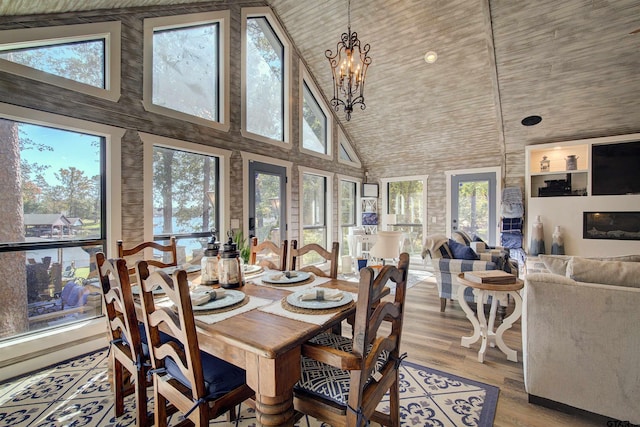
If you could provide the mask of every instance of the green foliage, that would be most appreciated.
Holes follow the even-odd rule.
[[[242,230],[238,230],[233,236],[233,240],[236,244],[236,245],[241,257],[246,265],[249,261],[250,251],[250,247],[247,239],[245,239]]]

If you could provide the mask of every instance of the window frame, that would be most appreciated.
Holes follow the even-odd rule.
[[[142,104],[146,111],[216,129],[223,131],[229,131],[230,127],[230,28],[230,10],[225,10],[190,14],[158,17],[144,19],[143,54],[143,97]],[[155,29],[177,29],[191,27],[214,23],[219,24],[219,31],[218,50],[219,54],[218,69],[219,80],[218,85],[219,97],[218,102],[219,121],[210,120],[154,104],[153,99],[153,37]]]
[[[325,200],[325,216],[326,240],[323,247],[328,248],[333,235],[333,208],[333,182],[334,174],[326,171],[311,168],[303,166],[298,166],[299,174],[299,206],[301,200],[304,200],[304,176],[305,174],[323,177],[326,179]],[[304,233],[305,227],[302,213],[299,213],[299,238],[298,247],[304,246]]]
[[[249,7],[247,8],[242,8],[241,31],[241,124],[240,132],[242,136],[250,139],[288,149],[292,149],[291,138],[291,127],[293,122],[291,105],[290,101],[291,97],[292,51],[292,44],[278,20],[273,14],[271,8],[267,7]],[[247,98],[246,65],[247,57],[246,48],[247,38],[246,34],[247,28],[247,18],[257,18],[259,17],[265,18],[268,22],[283,46],[284,50],[283,58],[284,62],[283,80],[283,140],[278,140],[270,138],[251,132],[247,130]]]
[[[12,49],[21,48],[52,46],[67,42],[88,41],[98,39],[104,39],[105,47],[105,62],[104,66],[105,88],[100,88],[0,58],[0,70],[9,73],[77,92],[116,102],[118,101],[121,95],[121,21],[110,21],[108,22],[41,27],[7,30],[0,31],[0,51],[3,45]]]
[[[0,342],[0,367],[0,378],[10,378],[36,369],[44,364],[56,363],[85,353],[89,350],[102,348],[107,344],[104,335],[104,319],[100,317],[67,324],[57,328],[45,329],[21,336],[6,339]],[[12,105],[0,102],[0,117],[17,121],[78,132],[89,133],[105,138],[105,152],[106,198],[105,202],[106,210],[105,224],[106,228],[106,240],[105,249],[109,258],[117,255],[116,241],[122,235],[121,213],[119,209],[122,203],[121,194],[122,175],[121,170],[121,145],[126,129]],[[23,360],[24,362],[12,363],[11,360]],[[74,345],[81,341],[82,345]],[[59,343],[65,343],[62,348]]]
[[[339,242],[343,242],[347,239],[343,232],[343,228],[346,226],[352,226],[357,227],[361,226],[362,208],[360,200],[361,200],[361,195],[362,179],[340,174],[337,174],[338,188],[338,203],[337,210],[338,208],[337,218],[338,226],[337,224]],[[349,182],[355,184],[355,198],[354,202],[355,210],[355,216],[353,225],[349,224],[346,225],[342,223],[342,204],[340,199],[341,193],[341,186],[342,182]],[[342,255],[346,253],[342,250],[341,250]],[[351,253],[348,249],[346,254]]]
[[[222,205],[217,207],[218,211],[220,228],[217,232],[219,238],[226,235],[227,230],[230,230],[229,222],[230,214],[230,163],[232,151],[209,146],[147,133],[138,132],[143,144],[143,187],[144,191],[143,212],[144,222],[143,229],[144,241],[154,241],[153,222],[153,148],[156,146],[203,155],[218,157],[219,174],[218,179],[218,189],[221,194],[215,195]]]
[[[333,116],[324,99],[311,76],[302,62],[300,61],[300,70],[299,111],[299,117],[300,123],[299,130],[300,152],[322,158],[332,160],[333,158]],[[303,124],[304,120],[303,116],[304,98],[304,90],[305,84],[316,103],[321,110],[325,117],[326,123],[326,139],[325,143],[326,153],[315,151],[304,147],[304,128]]]

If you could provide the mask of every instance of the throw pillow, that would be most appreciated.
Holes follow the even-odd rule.
[[[574,257],[568,262],[567,269],[567,276],[576,281],[640,288],[640,263],[635,262],[615,261],[607,261],[590,259],[578,257]]]
[[[568,264],[572,257],[573,256],[557,255],[541,255],[539,257],[543,262],[548,270],[552,273],[561,275],[568,276],[567,269]],[[640,255],[621,255],[623,256],[600,257],[585,257],[585,259],[604,261],[638,262],[640,262]]]
[[[466,232],[458,230],[453,232],[452,233],[451,239],[452,239],[457,242],[464,245],[469,246],[471,241],[471,238]]]
[[[452,255],[454,259],[479,260],[479,257],[472,248],[463,244],[459,243],[453,239],[449,239],[448,245]]]

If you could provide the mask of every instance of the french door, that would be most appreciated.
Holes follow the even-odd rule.
[[[286,167],[254,161],[249,161],[249,237],[258,237],[258,241],[270,240],[279,245],[286,237]]]
[[[449,235],[454,231],[459,230],[467,232],[471,236],[475,235],[492,245],[496,245],[498,191],[498,173],[493,171],[485,172],[473,172],[467,173],[455,173],[447,174],[450,178],[450,210]]]

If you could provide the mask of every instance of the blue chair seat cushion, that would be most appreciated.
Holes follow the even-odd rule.
[[[223,360],[204,352],[200,352],[206,392],[205,400],[213,400],[237,388],[246,383],[246,371]],[[182,373],[172,358],[168,357],[165,360],[165,366],[167,373],[187,387],[192,387],[187,379]]]
[[[346,406],[348,399],[350,380],[350,375],[349,371],[342,370],[304,356],[301,359],[301,378],[298,382],[295,387],[296,392],[301,393],[308,394],[333,402],[341,406]],[[352,351],[353,347],[351,339],[341,336],[329,333],[323,333],[311,339],[310,342],[348,352]],[[378,358],[376,362],[376,371],[381,371],[387,363],[389,359],[389,352],[383,351]],[[369,377],[368,383],[374,380]]]

